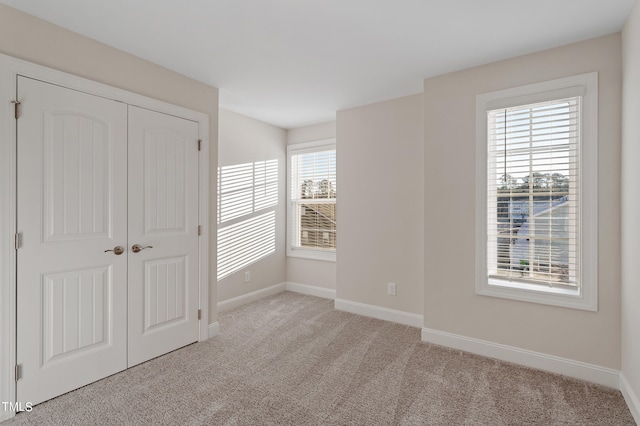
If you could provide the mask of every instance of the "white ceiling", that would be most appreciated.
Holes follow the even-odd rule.
[[[622,27],[636,0],[0,0],[3,3],[219,88],[221,107],[285,128],[291,128],[336,119],[334,111],[420,92],[423,78],[616,32]]]

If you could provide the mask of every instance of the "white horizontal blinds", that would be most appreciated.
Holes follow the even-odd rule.
[[[290,231],[292,248],[299,248],[313,250],[334,251],[336,247],[336,197],[337,193],[336,172],[336,149],[322,149],[315,151],[291,155],[291,186],[290,190],[293,216],[296,218],[290,222],[292,227]]]
[[[220,280],[244,268],[254,262],[275,252],[275,207],[278,202],[278,159],[218,167],[217,220],[218,226],[217,279]]]
[[[580,96],[564,99],[488,111],[488,190],[487,257],[489,277],[556,286],[561,285],[574,287],[578,285],[580,235],[579,196],[580,102]]]

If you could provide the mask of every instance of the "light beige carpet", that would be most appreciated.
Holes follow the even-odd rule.
[[[96,424],[243,425],[635,425],[619,391],[420,342],[419,329],[333,310],[333,301],[286,292],[220,315],[222,334],[206,342],[192,345],[36,406],[32,412],[20,414],[5,424],[88,425]]]

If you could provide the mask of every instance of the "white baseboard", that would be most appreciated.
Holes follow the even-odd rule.
[[[573,360],[509,346],[449,333],[423,327],[421,335],[423,341],[505,361],[541,370],[555,373],[619,389],[620,377],[619,371]]]
[[[303,284],[292,282],[285,282],[285,286],[286,290],[299,293],[328,299],[335,300],[336,296],[336,290],[315,286]]]
[[[220,334],[220,326],[219,322],[215,322],[208,325],[208,337],[209,339],[214,337]]]
[[[421,315],[370,305],[360,303],[341,299],[335,299],[335,309],[383,320],[420,328],[423,324],[423,316]]]
[[[286,290],[303,294],[335,300],[336,295],[336,291],[332,289],[297,283],[291,282],[283,282],[278,284],[226,300],[217,303],[218,312],[222,312],[230,310],[260,299],[274,295]]]
[[[620,376],[620,390],[623,395],[626,402],[636,422],[636,423],[640,425],[640,400],[637,395],[632,388],[624,375],[621,371]]]
[[[217,303],[218,312],[224,312],[241,306],[260,299],[280,293],[286,289],[285,283],[280,283],[275,285],[239,296],[226,300]]]

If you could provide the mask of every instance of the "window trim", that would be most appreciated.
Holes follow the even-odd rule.
[[[326,139],[292,144],[287,146],[287,166],[286,170],[287,176],[286,182],[287,188],[286,192],[287,200],[286,241],[287,247],[286,253],[288,257],[293,257],[323,261],[336,262],[336,256],[337,250],[329,251],[306,249],[293,246],[291,233],[293,228],[292,223],[296,216],[293,206],[291,195],[291,159],[293,155],[297,155],[327,150],[336,150],[336,138]],[[322,199],[317,200],[322,202]]]
[[[597,312],[598,300],[598,121],[598,72],[584,74],[477,95],[476,100],[476,293],[482,295],[571,308]],[[528,104],[563,98],[569,96],[582,96],[579,188],[580,236],[580,286],[576,289],[545,287],[539,285],[489,278],[487,271],[487,176],[488,170],[487,111],[502,108]]]

